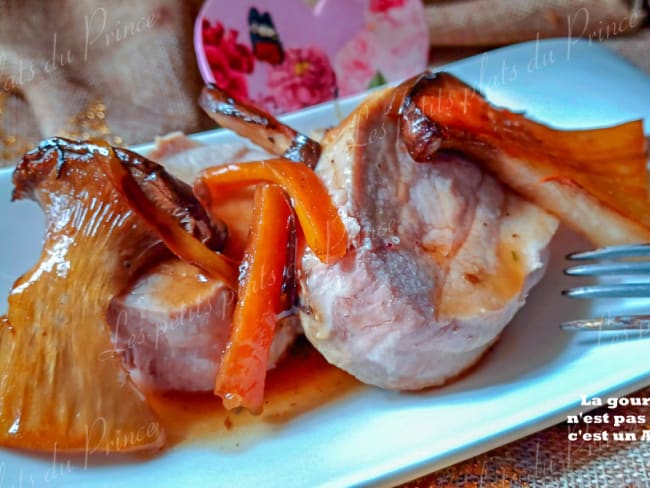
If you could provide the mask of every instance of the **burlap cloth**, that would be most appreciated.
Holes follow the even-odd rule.
[[[189,133],[211,128],[213,123],[197,109],[196,101],[201,85],[192,48],[192,26],[200,1],[149,0],[134,2],[122,0],[61,0],[46,2],[31,0],[0,0],[0,166],[13,164],[17,157],[43,137],[58,135],[81,137],[105,137],[120,145],[151,141],[154,136],[178,129]],[[650,73],[650,29],[644,27],[645,19],[642,2],[615,0],[435,0],[426,2],[432,43],[431,64],[438,65],[503,44],[539,38],[571,35],[603,42]],[[570,443],[567,438],[569,425],[564,423],[407,484],[406,486],[513,487],[650,487],[650,442]],[[650,417],[650,408],[618,408],[616,414],[643,414]],[[650,398],[650,388],[633,395]]]

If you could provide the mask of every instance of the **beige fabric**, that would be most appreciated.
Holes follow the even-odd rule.
[[[186,4],[172,0],[150,0],[138,2],[119,0],[104,2],[93,0],[58,0],[46,2],[35,0],[0,0],[0,108],[3,112],[0,137],[5,152],[10,153],[12,148],[34,143],[38,138],[55,135],[69,135],[77,137],[110,136],[119,144],[149,141],[156,135],[178,129],[190,132],[210,127],[210,123],[196,107],[196,97],[201,85],[191,42],[194,11]]]
[[[434,66],[442,65],[454,60],[476,54],[490,48],[507,44],[551,37],[568,37],[603,43],[650,74],[650,28],[644,28],[648,20],[641,0],[430,0],[425,2],[432,46],[431,61]]]
[[[563,423],[466,461],[405,484],[402,488],[450,488],[454,487],[477,488],[534,488],[645,488],[650,486],[650,441],[622,442],[570,442],[566,436],[580,428],[595,432],[603,430],[594,424],[588,426]],[[645,415],[646,423],[636,426],[630,425],[616,430],[608,426],[606,430],[634,432],[640,438],[644,429],[650,429],[650,407],[620,407],[614,410],[603,408],[593,411],[594,415],[608,413],[612,415]],[[650,398],[650,387],[630,396]]]
[[[467,0],[463,1],[428,1],[426,12],[432,46],[494,46],[540,38],[569,36],[602,40],[620,35],[630,34],[641,27],[645,18],[640,1],[612,0]]]

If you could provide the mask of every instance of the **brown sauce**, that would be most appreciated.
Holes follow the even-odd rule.
[[[331,402],[339,400],[354,391],[364,387],[358,380],[328,363],[305,339],[301,337],[280,364],[267,375],[264,412],[256,417],[245,411],[228,411],[224,409],[219,398],[210,393],[191,394],[179,392],[170,392],[151,396],[149,400],[167,433],[169,446],[187,442],[211,443],[225,449],[239,449],[262,438],[264,434],[275,430],[303,414],[320,408]]]

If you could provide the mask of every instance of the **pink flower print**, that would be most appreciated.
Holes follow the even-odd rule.
[[[356,36],[341,49],[337,55],[334,64],[337,75],[340,96],[348,96],[366,90],[370,82],[376,74],[377,70],[376,65],[376,58],[379,56],[376,48],[376,41],[367,31],[363,31]]]
[[[207,19],[203,19],[202,30],[205,54],[215,80],[216,85],[230,95],[241,100],[249,100],[248,85],[245,75],[253,72],[254,60],[251,50],[245,45],[237,42],[238,32],[233,29],[225,29],[218,20],[212,27]]]
[[[315,104],[330,100],[336,96],[337,90],[336,76],[326,53],[319,48],[314,46],[303,48],[285,49],[285,59],[282,64],[270,68],[268,75],[268,85],[274,104],[279,111],[294,111]]]
[[[428,27],[422,13],[422,5],[419,0],[410,0],[392,1],[370,1],[366,17],[366,28],[345,45],[337,54],[334,61],[341,96],[348,96],[368,89],[374,79],[401,80],[414,75],[426,68],[429,48]]]

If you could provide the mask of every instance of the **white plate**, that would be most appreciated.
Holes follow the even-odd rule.
[[[572,334],[558,331],[557,323],[562,320],[612,313],[635,313],[650,310],[649,300],[614,300],[590,304],[561,298],[560,290],[577,283],[562,276],[563,254],[588,245],[572,234],[563,230],[553,243],[553,258],[545,280],[533,290],[527,304],[506,330],[500,342],[471,374],[447,387],[416,395],[401,394],[366,388],[328,402],[282,424],[268,426],[263,435],[232,449],[209,443],[182,443],[157,458],[123,463],[97,462],[91,466],[62,464],[63,456],[33,456],[5,450],[0,451],[0,486],[8,486],[132,486],[193,486],[206,483],[217,486],[345,486],[369,484],[391,484],[430,472],[559,422],[569,413],[579,409],[580,395],[612,395],[630,392],[650,383],[649,333],[644,337],[627,337],[621,334]],[[483,90],[492,102],[517,110],[524,110],[534,118],[562,127],[591,127],[650,117],[650,78],[598,45],[556,40],[512,46],[450,65],[445,68]],[[4,297],[14,279],[34,262],[40,250],[41,214],[29,201],[10,204],[10,170],[0,171],[0,295]],[[337,122],[339,114],[330,103],[285,118],[303,131]],[[227,141],[232,135],[216,131],[196,136],[206,142]],[[339,103],[340,110],[347,113],[359,99]],[[3,298],[0,313],[7,307]]]

